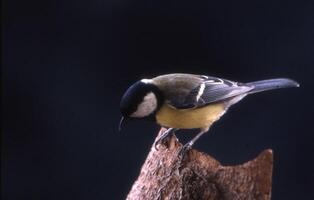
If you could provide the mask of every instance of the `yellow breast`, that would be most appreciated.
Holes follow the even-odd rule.
[[[185,109],[176,109],[168,105],[163,105],[156,115],[156,119],[158,123],[162,126],[167,127],[183,129],[190,129],[197,128],[208,129],[212,123],[219,119],[223,114],[225,110],[223,103],[210,104],[210,105],[199,108]]]

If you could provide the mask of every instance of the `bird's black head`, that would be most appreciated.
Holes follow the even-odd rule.
[[[156,85],[154,85],[152,81],[148,79],[144,79],[137,82],[130,87],[125,93],[122,98],[120,105],[121,113],[124,118],[141,118],[154,119],[153,117],[158,109],[159,109],[163,102],[163,97],[162,93]]]

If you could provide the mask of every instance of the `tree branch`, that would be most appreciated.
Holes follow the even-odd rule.
[[[272,168],[273,162],[273,155],[272,150],[265,150],[255,159],[241,165],[233,166],[223,166],[216,160],[207,154],[199,152],[193,149],[188,152],[182,160],[178,155],[178,152],[182,146],[174,135],[164,144],[160,144],[157,151],[153,145],[142,168],[139,176],[128,195],[126,200],[135,200],[180,199],[189,199],[226,200],[269,200],[271,196]],[[159,135],[165,130],[161,129]]]

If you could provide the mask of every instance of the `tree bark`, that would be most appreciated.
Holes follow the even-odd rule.
[[[176,137],[172,136],[163,144],[158,145],[158,151],[153,145],[148,155],[146,160],[141,169],[140,175],[133,185],[131,190],[127,196],[127,200],[175,200],[180,199],[185,200],[189,200],[193,199],[198,200],[204,199],[209,200],[269,200],[271,197],[273,154],[271,149],[265,150],[256,158],[241,165],[233,166],[223,166],[216,160],[210,156],[192,149],[182,159],[178,154],[182,144],[178,142]],[[161,129],[159,135],[165,130]]]

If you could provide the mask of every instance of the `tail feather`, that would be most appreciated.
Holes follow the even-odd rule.
[[[255,93],[270,90],[282,88],[297,87],[299,87],[299,83],[293,80],[285,78],[278,78],[276,79],[271,79],[258,81],[247,83],[245,84],[254,88],[248,93]]]

